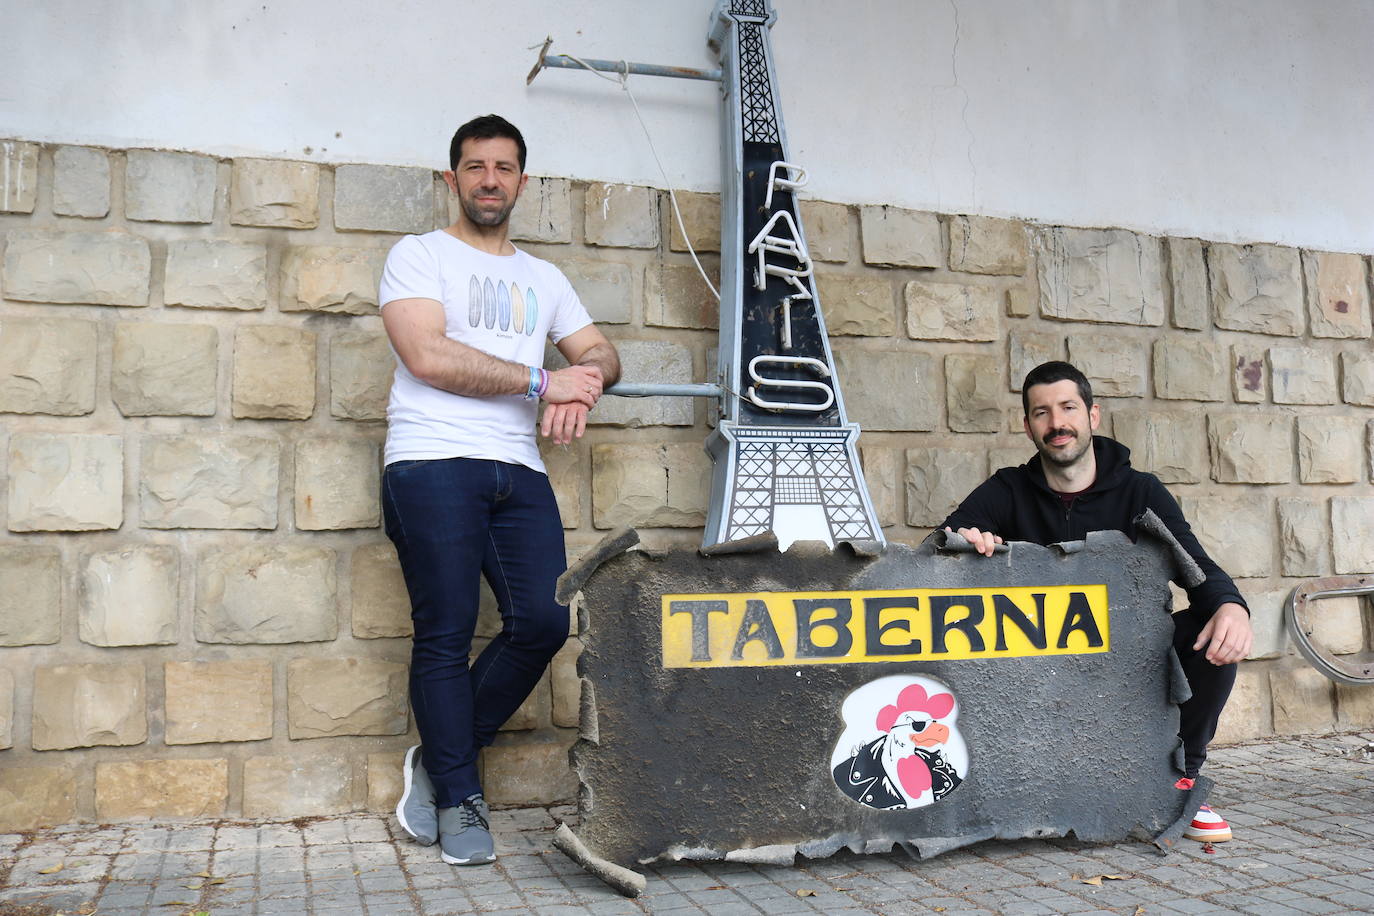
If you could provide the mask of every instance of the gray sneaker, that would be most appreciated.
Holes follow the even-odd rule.
[[[481,794],[473,794],[457,806],[439,809],[438,817],[441,858],[445,863],[455,865],[469,865],[486,864],[495,861],[494,842],[488,827],[489,810]]]
[[[421,761],[421,744],[410,748],[406,753],[403,765],[404,788],[395,813],[401,826],[417,843],[426,846],[432,845],[438,839],[439,828],[434,789]]]

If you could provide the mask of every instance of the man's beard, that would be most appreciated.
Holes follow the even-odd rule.
[[[514,206],[514,200],[496,210],[480,210],[474,201],[460,197],[460,204],[468,220],[476,225],[486,227],[493,227],[502,225],[507,221]]]
[[[1061,467],[1066,467],[1076,463],[1091,446],[1092,442],[1090,433],[1085,439],[1080,441],[1077,431],[1069,429],[1052,430],[1041,440],[1036,440],[1037,449],[1043,460],[1047,461]],[[1066,451],[1052,449],[1045,443],[1048,439],[1068,432],[1075,437],[1076,446]]]

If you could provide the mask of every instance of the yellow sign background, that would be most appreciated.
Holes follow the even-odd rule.
[[[1100,653],[1110,650],[1108,596],[1106,584],[998,588],[908,589],[830,592],[771,592],[715,594],[666,594],[662,596],[662,640],[664,667],[738,667],[964,659]]]

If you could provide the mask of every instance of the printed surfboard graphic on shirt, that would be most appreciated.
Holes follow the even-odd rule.
[[[526,291],[525,298],[525,308],[526,312],[525,321],[525,334],[528,336],[532,335],[538,319],[538,304],[534,289],[531,288]]]
[[[524,299],[518,285],[513,282],[510,287],[511,310],[512,330],[517,334],[524,333],[525,310]]]
[[[497,313],[497,300],[495,287],[489,277],[484,280],[483,288],[484,308],[484,324],[489,331],[495,327]]]
[[[469,278],[468,323],[474,329],[484,326],[488,329],[528,336],[533,336],[537,324],[539,307],[536,293],[532,287],[522,290],[516,283],[487,277],[480,278],[474,274]]]
[[[476,328],[481,324],[483,312],[483,300],[482,285],[474,274],[470,279],[469,292],[469,310],[468,315],[470,326]]]
[[[509,331],[511,320],[511,300],[510,293],[505,281],[499,281],[497,288],[498,316],[498,323],[501,331]]]

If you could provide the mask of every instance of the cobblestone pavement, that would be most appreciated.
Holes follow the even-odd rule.
[[[491,867],[455,868],[441,864],[437,851],[401,839],[392,818],[360,814],[292,821],[212,821],[109,826],[75,825],[0,837],[0,916],[67,914],[369,914],[533,913],[537,914],[752,913],[945,913],[1239,913],[1292,914],[1374,912],[1374,732],[1248,744],[1214,751],[1208,771],[1219,783],[1212,799],[1232,824],[1238,838],[1213,849],[1187,841],[1166,857],[1147,844],[1087,845],[1070,840],[990,841],[922,862],[899,850],[879,855],[842,854],[789,867],[710,863],[647,866],[648,891],[636,900],[623,899],[550,846],[551,828],[572,809],[526,809],[493,814],[500,860]]]

